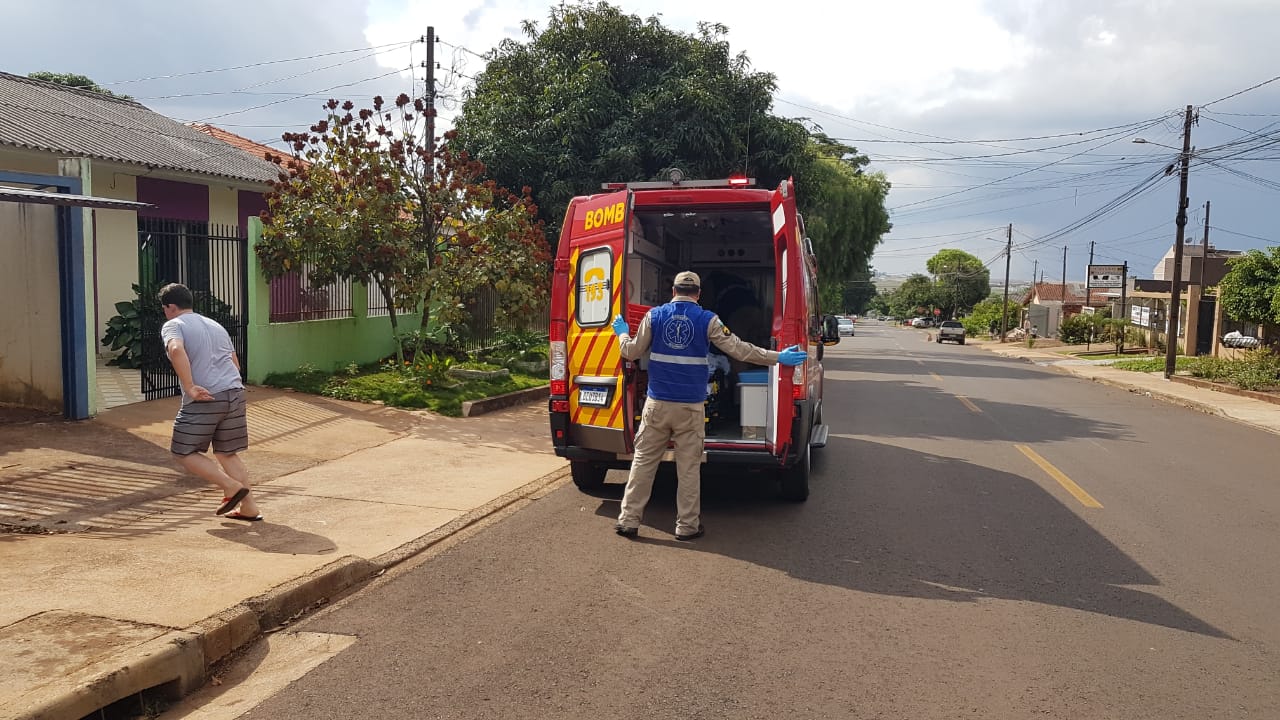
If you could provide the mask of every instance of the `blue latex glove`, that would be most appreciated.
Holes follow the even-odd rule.
[[[625,335],[629,335],[630,332],[628,323],[626,321],[621,315],[617,315],[613,321],[612,328],[616,335],[620,336]]]
[[[804,362],[809,355],[796,344],[779,352],[778,359],[779,364],[787,366],[795,366]]]

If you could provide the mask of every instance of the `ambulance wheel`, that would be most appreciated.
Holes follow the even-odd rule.
[[[570,464],[572,480],[579,489],[585,491],[598,490],[604,483],[608,468],[602,465],[585,461],[571,461]]]
[[[809,481],[812,465],[812,449],[807,441],[803,446],[796,464],[783,472],[780,481],[780,495],[782,499],[793,502],[803,502],[809,497]]]

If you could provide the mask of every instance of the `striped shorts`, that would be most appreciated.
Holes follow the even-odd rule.
[[[248,436],[245,410],[246,404],[243,387],[213,393],[214,400],[184,403],[175,419],[171,447],[173,454],[184,455],[208,450],[211,443],[214,453],[229,454],[244,451],[248,446]]]

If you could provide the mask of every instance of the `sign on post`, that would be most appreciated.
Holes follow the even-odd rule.
[[[1125,269],[1123,265],[1089,265],[1088,270],[1089,277],[1088,288],[1105,288],[1118,289],[1124,286]]]

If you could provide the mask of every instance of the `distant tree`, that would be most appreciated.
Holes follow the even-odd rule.
[[[872,300],[876,295],[876,288],[870,278],[870,273],[860,273],[857,277],[844,283],[842,288],[843,292],[839,309],[857,314],[866,314]]]
[[[933,280],[924,274],[914,274],[905,280],[890,296],[889,303],[893,315],[900,318],[905,318],[930,312],[937,305],[936,298],[937,286]]]
[[[982,260],[966,252],[956,249],[942,249],[926,262],[926,268],[936,278],[937,286],[936,300],[946,317],[955,317],[971,308],[990,294],[990,274]]]
[[[1007,307],[1007,315],[1002,311],[1003,296],[992,296],[974,305],[968,315],[964,318],[963,323],[969,336],[986,335],[994,325],[997,330],[997,334],[1002,323],[1007,316],[1008,329],[1017,326],[1021,308],[1015,300],[1009,300]]]
[[[97,93],[112,97],[123,99],[131,99],[129,95],[118,94],[100,86],[90,78],[84,75],[71,73],[57,73],[49,71],[37,71],[27,75],[28,78],[50,83]]]
[[[810,140],[811,161],[797,176],[798,203],[818,259],[820,287],[841,289],[849,282],[855,283],[869,279],[871,257],[882,236],[892,228],[884,204],[890,187],[886,178],[880,173],[866,174],[863,169],[869,161],[854,148],[831,140],[818,132]],[[854,304],[861,304],[873,294],[873,290],[854,298]]]
[[[396,310],[421,310],[424,331],[434,308],[444,322],[459,323],[465,319],[465,303],[482,291],[497,293],[500,319],[527,320],[545,304],[549,255],[544,232],[529,194],[517,195],[481,178],[484,166],[446,144],[433,149],[424,139],[425,105],[402,94],[389,106],[376,96],[370,108],[353,112],[354,103],[331,100],[325,106],[329,116],[303,133],[287,133],[282,137],[292,147],[293,159],[272,158],[286,170],[267,197],[263,237],[256,249],[264,274],[273,278],[307,264],[312,284],[320,287],[338,278],[378,284],[389,307],[393,335],[399,332]]]
[[[1224,311],[1235,320],[1256,323],[1280,323],[1280,247],[1271,247],[1267,251],[1251,250],[1242,256],[1229,260],[1229,270],[1217,287]]]

